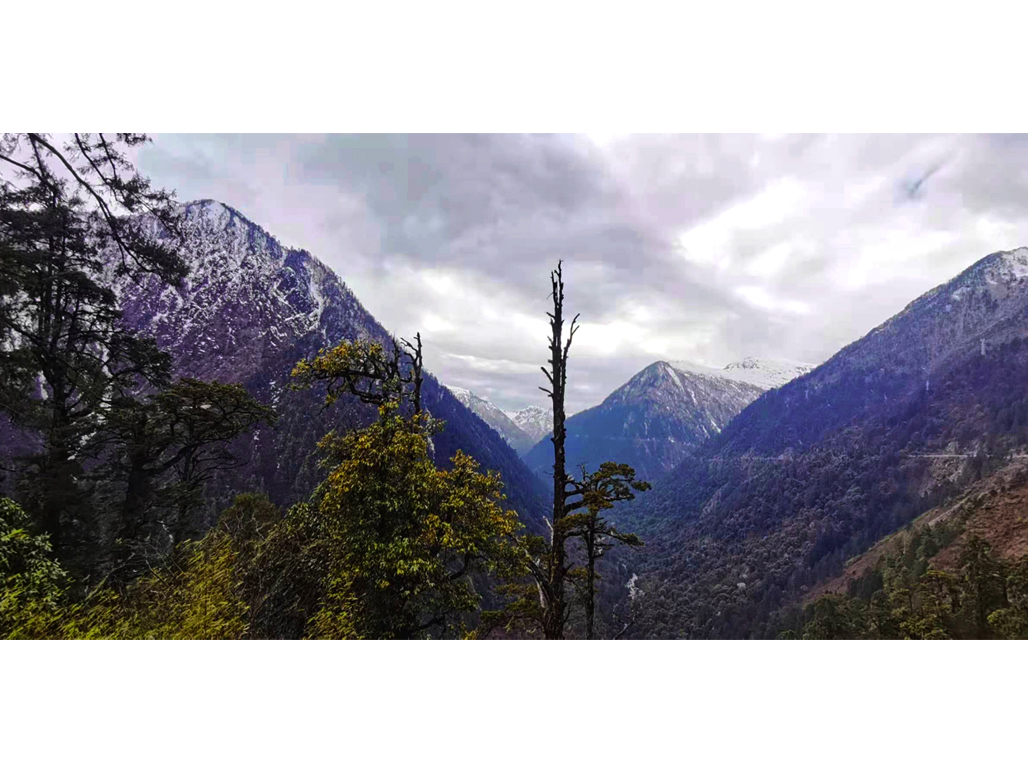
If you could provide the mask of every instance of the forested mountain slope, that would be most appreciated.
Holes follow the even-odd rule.
[[[1028,248],[987,256],[949,282],[925,294],[906,309],[805,376],[759,397],[718,434],[689,456],[644,497],[620,515],[623,524],[641,533],[647,542],[646,554],[633,558],[646,594],[638,627],[639,636],[702,637],[774,636],[778,630],[770,616],[811,586],[839,572],[844,562],[922,513],[948,500],[1025,449],[1028,435]]]

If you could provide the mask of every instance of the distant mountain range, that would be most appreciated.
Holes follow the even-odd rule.
[[[345,398],[327,410],[317,392],[290,390],[290,374],[297,361],[346,340],[369,338],[388,343],[391,337],[336,274],[307,251],[284,248],[273,236],[232,208],[211,199],[185,204],[183,228],[186,238],[182,251],[191,271],[180,289],[169,287],[149,276],[138,284],[111,274],[110,279],[119,295],[126,325],[156,338],[160,347],[172,354],[177,375],[242,383],[259,401],[276,405],[280,418],[275,427],[263,427],[238,441],[233,449],[247,461],[244,467],[223,478],[219,503],[238,490],[263,490],[282,506],[304,499],[321,477],[315,445],[328,430],[367,423],[375,416],[372,408]],[[547,507],[544,487],[500,436],[429,374],[422,393],[427,410],[446,421],[446,430],[432,438],[438,462],[445,464],[458,448],[503,475],[507,497],[531,528],[542,529],[542,513]],[[211,523],[210,519],[195,521],[199,529]]]
[[[602,461],[624,462],[634,467],[639,477],[653,481],[680,462],[693,448],[721,431],[735,415],[769,388],[778,386],[810,370],[812,366],[793,362],[749,358],[721,369],[711,368],[690,363],[659,361],[648,366],[611,394],[599,405],[571,416],[567,421],[567,467],[575,473],[583,463],[588,469],[596,469]],[[530,467],[544,477],[552,470],[552,451],[548,440],[542,440],[524,457]]]
[[[615,515],[622,527],[639,532],[647,542],[646,553],[631,557],[646,596],[636,630],[640,637],[774,637],[780,626],[778,612],[822,582],[840,575],[845,562],[925,512],[946,505],[975,483],[1021,459],[1028,440],[1028,248],[988,255],[948,282],[922,295],[904,310],[805,375],[757,397],[720,432],[691,452],[647,494]]]
[[[530,406],[516,411],[509,411],[505,412],[508,417],[531,438],[532,445],[551,433],[553,418],[552,409],[536,406]]]
[[[534,439],[506,413],[488,401],[463,388],[451,386],[449,390],[460,402],[476,414],[491,427],[513,448],[521,455],[527,452],[535,443]]]

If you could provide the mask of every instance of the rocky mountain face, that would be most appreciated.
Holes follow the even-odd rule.
[[[186,241],[183,251],[191,270],[183,286],[172,289],[152,279],[138,283],[112,276],[128,326],[155,337],[160,347],[172,354],[177,375],[241,383],[261,402],[273,404],[279,412],[279,422],[238,440],[233,449],[247,464],[224,478],[218,502],[241,490],[263,490],[277,503],[286,506],[306,496],[321,478],[315,445],[327,431],[365,424],[375,416],[372,408],[345,398],[330,408],[323,408],[321,393],[290,390],[290,372],[297,361],[347,339],[368,338],[391,344],[391,337],[332,270],[304,250],[289,249],[237,211],[216,201],[207,200],[186,204],[184,228]],[[425,408],[446,422],[446,430],[432,438],[436,456],[443,465],[459,449],[502,474],[508,499],[533,529],[542,526],[541,513],[546,508],[545,489],[498,434],[429,374],[422,389]]]
[[[758,361],[751,358],[722,369],[709,368],[685,362],[656,362],[641,371],[607,397],[600,405],[571,416],[567,421],[567,467],[575,473],[583,462],[589,470],[596,469],[602,461],[625,462],[634,467],[638,477],[652,481],[676,465],[695,447],[722,430],[735,415],[767,389],[810,369],[802,364]],[[536,472],[545,475],[552,465],[552,450],[548,440],[543,439],[526,455],[526,461]]]
[[[464,405],[477,415],[490,426],[513,448],[521,455],[528,451],[536,442],[504,412],[488,401],[463,388],[455,387],[448,387],[451,393]]]
[[[530,437],[533,445],[551,432],[553,419],[552,410],[536,406],[530,406],[516,411],[509,411],[505,414]]]
[[[843,563],[926,511],[949,502],[972,484],[1007,466],[1028,444],[1028,248],[987,256],[950,281],[934,289],[811,372],[757,398],[722,431],[685,458],[656,488],[620,514],[622,526],[640,532],[647,541],[647,557],[636,557],[640,587],[650,596],[639,629],[642,636],[728,637],[775,636],[775,612],[817,584],[842,572]]]

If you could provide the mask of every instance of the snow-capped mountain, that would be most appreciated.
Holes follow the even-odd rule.
[[[521,455],[528,451],[536,442],[504,412],[490,402],[463,388],[450,386],[449,390],[460,402],[480,417],[490,426],[510,445]]]
[[[321,477],[314,445],[328,430],[366,423],[375,416],[372,408],[344,399],[325,410],[319,392],[290,390],[290,374],[297,361],[346,339],[371,338],[389,344],[391,337],[332,270],[306,251],[283,247],[275,238],[232,208],[211,199],[185,204],[182,228],[186,240],[180,251],[191,270],[181,287],[168,287],[151,276],[137,284],[126,278],[110,277],[120,298],[125,325],[156,338],[159,346],[173,356],[176,375],[241,383],[260,401],[276,405],[280,418],[275,427],[262,427],[234,448],[248,463],[233,474],[225,493],[241,490],[264,490],[279,504],[289,504],[307,495]],[[531,526],[545,506],[544,488],[501,437],[429,374],[423,386],[423,404],[434,415],[446,422],[446,429],[432,438],[438,460],[445,462],[458,448],[503,476],[507,497]]]
[[[608,396],[600,405],[574,415],[567,420],[567,466],[576,470],[583,463],[592,470],[606,460],[628,463],[634,467],[640,477],[651,480],[675,466],[693,447],[721,431],[733,417],[765,391],[809,370],[804,364],[749,358],[720,369],[684,362],[659,361],[650,365]],[[548,442],[543,440],[527,454],[526,460],[536,472],[545,473],[552,461]]]
[[[724,375],[767,389],[776,388],[811,371],[815,366],[807,363],[785,360],[747,357],[740,361],[728,364],[723,370]]]
[[[346,285],[326,266],[306,251],[283,248],[275,238],[228,206],[211,199],[185,204],[182,228],[186,243],[182,253],[191,268],[181,287],[169,287],[150,275],[139,285],[127,277],[110,276],[123,310],[125,323],[140,332],[155,337],[160,348],[172,354],[178,371],[192,376],[230,381],[244,381],[262,368],[269,359],[313,335],[323,345],[361,336],[387,338],[385,331],[363,307]]]
[[[553,418],[551,409],[534,406],[529,406],[516,411],[509,411],[505,414],[532,439],[533,444],[551,433]]]

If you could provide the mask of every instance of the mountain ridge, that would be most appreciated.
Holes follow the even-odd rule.
[[[799,374],[809,369],[803,364],[766,361],[764,367],[754,358],[719,369],[682,361],[657,361],[644,368],[606,397],[599,405],[567,418],[567,466],[576,470],[582,464],[593,470],[604,460],[630,463],[642,479],[653,481],[672,468],[696,446],[720,432],[739,411],[763,393],[767,387],[753,382],[786,381],[791,373]],[[550,469],[549,442],[545,437],[524,456],[530,467],[542,476]]]
[[[388,344],[393,339],[334,271],[304,249],[284,248],[277,239],[232,207],[210,199],[183,204],[183,252],[191,271],[181,287],[168,286],[149,275],[137,283],[111,275],[127,327],[155,337],[159,346],[173,356],[176,375],[240,383],[260,401],[277,405],[280,421],[237,440],[233,447],[245,459],[245,467],[227,480],[215,502],[223,504],[235,491],[256,490],[267,492],[276,503],[284,506],[304,498],[322,477],[314,446],[330,429],[357,427],[374,419],[373,409],[345,396],[328,410],[314,391],[292,391],[290,374],[296,362],[347,339],[367,338]],[[546,508],[544,487],[496,432],[460,402],[430,374],[426,373],[422,400],[430,413],[446,422],[446,430],[432,437],[438,461],[444,465],[457,449],[463,450],[487,468],[502,472],[509,500],[533,529],[541,526],[541,513]],[[198,530],[212,523],[212,519],[198,520]]]
[[[619,522],[641,532],[650,548],[647,562],[636,557],[641,586],[653,597],[642,625],[647,636],[728,637],[775,636],[774,611],[810,587],[838,573],[844,562],[934,506],[943,505],[971,481],[997,470],[1013,452],[1023,452],[1028,440],[1028,313],[1028,248],[988,255],[946,283],[931,290],[806,375],[763,394],[739,413],[722,433],[698,448],[642,499],[618,512]]]
[[[453,386],[447,386],[451,393],[464,405],[477,415],[498,433],[521,457],[536,442],[504,412],[487,400],[464,388]]]

